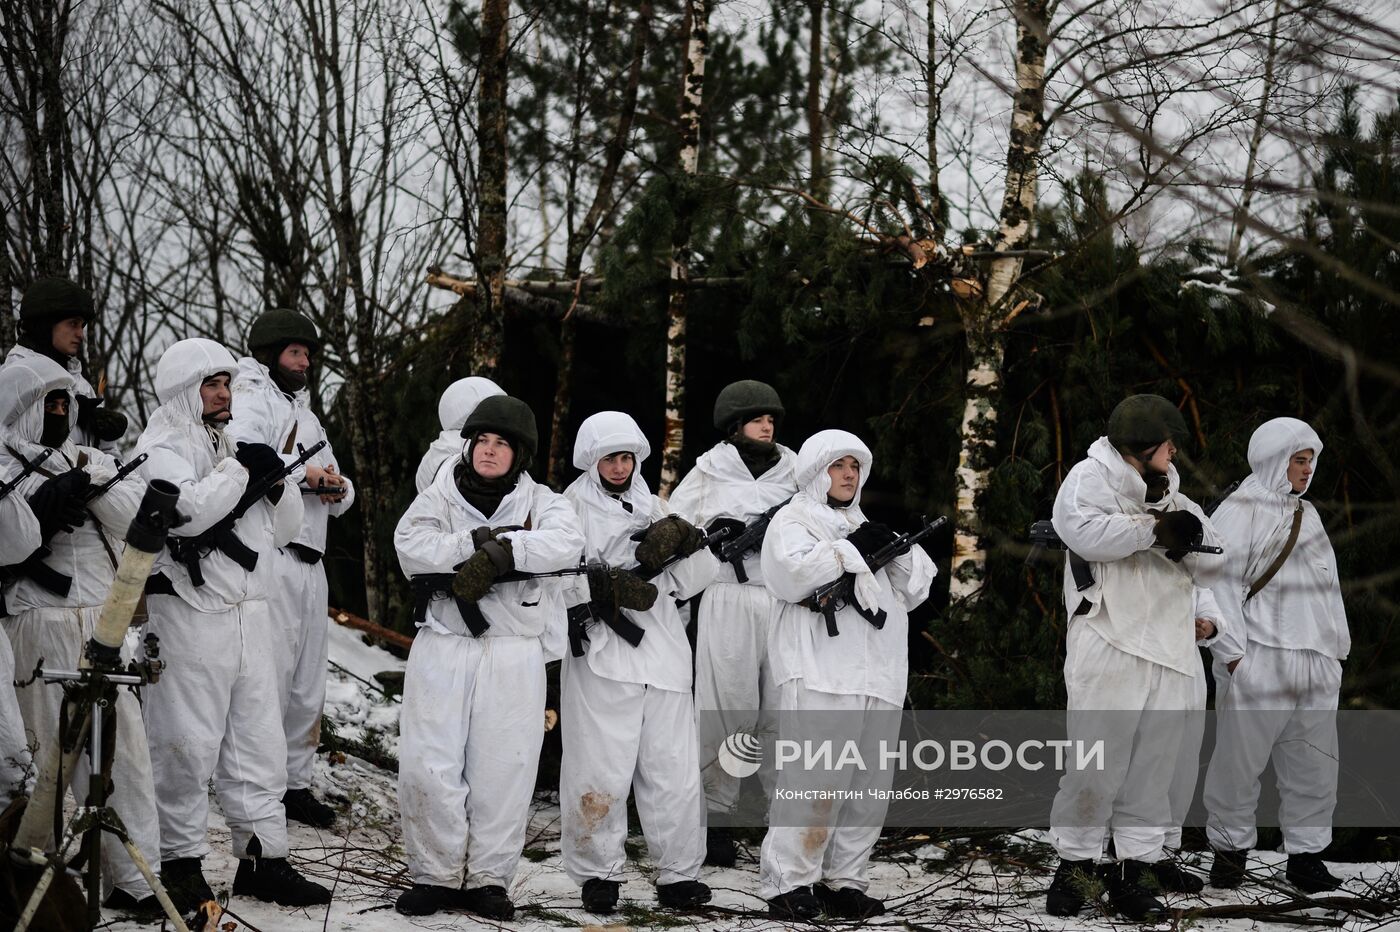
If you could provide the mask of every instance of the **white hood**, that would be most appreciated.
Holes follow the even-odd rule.
[[[856,493],[848,508],[858,508],[862,491],[871,471],[873,457],[867,446],[853,434],[843,430],[829,429],[818,432],[805,441],[798,452],[795,479],[799,492],[819,504],[826,504],[831,485],[828,467],[845,456],[854,456],[861,466]]]
[[[583,422],[575,439],[573,464],[584,472],[563,493],[574,503],[587,540],[588,555],[631,566],[636,543],[629,540],[630,534],[648,526],[658,505],[641,474],[641,464],[650,453],[650,445],[633,419],[622,412],[606,411],[592,415]],[[617,497],[604,489],[597,467],[604,457],[617,452],[632,452],[636,462],[628,489]],[[626,504],[630,510],[618,507],[616,499]]]
[[[162,406],[173,408],[197,424],[203,424],[203,404],[199,389],[205,379],[220,373],[227,374],[231,380],[238,368],[236,360],[226,348],[217,342],[202,338],[192,338],[176,342],[163,353],[156,366],[155,387],[157,398]]]
[[[470,376],[455,381],[443,392],[438,405],[438,416],[444,432],[459,433],[465,421],[481,401],[488,397],[506,394],[503,390],[492,381],[484,377]]]
[[[1266,422],[1256,429],[1249,442],[1247,457],[1252,470],[1252,477],[1260,489],[1288,496],[1292,491],[1287,475],[1290,460],[1295,453],[1310,449],[1314,453],[1313,476],[1324,445],[1316,432],[1304,421],[1289,417],[1279,417]]]
[[[50,391],[63,390],[70,396],[69,417],[70,430],[76,424],[77,408],[73,402],[74,380],[69,371],[47,357],[35,354],[24,358],[10,359],[0,370],[0,427],[7,438],[30,444],[39,444],[42,435],[44,416],[44,399]]]

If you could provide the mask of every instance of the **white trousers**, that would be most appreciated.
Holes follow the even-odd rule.
[[[705,815],[693,701],[690,694],[604,678],[591,671],[585,658],[568,657],[561,672],[561,719],[563,751],[560,780],[563,864],[566,872],[577,884],[591,878],[619,879],[626,861],[627,803],[629,787],[633,794],[650,855],[658,868],[658,885],[698,879],[705,852]]]
[[[1169,792],[1172,820],[1164,839],[1164,848],[1176,850],[1181,848],[1182,826],[1189,812],[1200,776],[1200,752],[1204,736],[1207,699],[1207,685],[1203,666],[1201,675],[1193,678],[1193,690],[1190,707],[1192,714],[1186,718],[1177,765],[1174,771]]]
[[[128,687],[119,687],[116,708],[116,742],[112,772],[113,788],[108,801],[153,869],[159,870],[160,851],[151,760],[141,715],[141,705]],[[101,611],[100,607],[34,609],[4,621],[18,679],[28,679],[41,657],[48,668],[76,669]],[[61,685],[36,682],[16,691],[18,707],[36,760],[44,760],[46,749],[58,740],[58,725],[63,696]],[[102,841],[103,886],[111,884],[140,899],[151,894],[149,886],[115,836],[104,834]],[[90,766],[87,754],[80,756],[74,773],[67,776],[76,799],[86,800]],[[132,657],[130,642],[121,650],[124,661]]]
[[[544,729],[545,677],[543,653],[538,638],[489,636],[478,638],[441,634],[425,628],[417,632],[407,665],[400,723],[398,796],[410,877],[414,882],[454,888],[471,888],[492,885],[510,888],[524,845]]]
[[[767,642],[777,610],[776,600],[763,586],[716,582],[705,590],[698,609],[695,666],[695,701],[700,737],[700,760],[708,812],[729,812],[737,807],[742,782],[725,771],[717,763],[718,749],[728,736],[742,731],[758,735],[777,726],[772,716],[755,714],[775,709],[779,693],[767,656]],[[772,800],[773,774],[766,768],[761,771],[766,798]]]
[[[1068,732],[1071,740],[1104,742],[1103,769],[1068,769],[1062,779],[1052,807],[1050,838],[1062,860],[1094,860],[1102,855],[1110,825],[1117,858],[1154,862],[1160,860],[1168,831],[1180,824],[1173,821],[1171,790],[1178,771],[1183,734],[1188,716],[1161,714],[1191,710],[1199,693],[1201,674],[1192,677],[1116,649],[1087,625],[1079,621],[1070,625],[1065,672],[1068,700]]]
[[[32,794],[34,764],[29,747],[29,740],[13,683],[17,678],[13,651],[8,637],[0,637],[0,811],[18,796]]]
[[[872,765],[868,769],[842,768],[818,772],[787,768],[778,774],[779,790],[851,791],[847,797],[774,803],[772,822],[761,846],[760,895],[766,899],[821,881],[833,888],[868,889],[868,861],[882,830],[889,800],[872,798],[872,790],[889,790],[894,771]],[[780,691],[779,735],[786,740],[800,740],[816,732],[842,749],[846,740],[855,742],[864,762],[881,761],[880,745],[892,746],[899,738],[900,708],[868,696],[832,694],[808,689],[800,678],[783,684]],[[822,718],[820,725],[813,725],[810,714],[804,721],[803,713],[836,712],[840,716]]]
[[[263,856],[278,858],[288,856],[285,812],[281,801],[286,789],[286,745],[278,709],[274,647],[277,641],[264,600],[253,598],[219,614],[198,611],[176,596],[147,596],[150,619],[146,628],[160,637],[160,656],[166,665],[160,681],[147,689],[144,699],[145,720],[154,771],[163,858],[202,857],[207,854],[208,788],[211,776],[230,829],[234,856],[245,858],[250,840],[257,835]]]
[[[1218,722],[1217,739],[1206,777],[1204,797],[1208,813],[1207,836],[1213,848],[1231,850],[1249,849],[1257,842],[1256,813],[1262,773],[1272,758],[1280,797],[1279,822],[1288,854],[1321,852],[1332,840],[1331,820],[1337,797],[1338,763],[1337,711],[1341,676],[1341,663],[1316,651],[1283,649],[1251,643],[1232,676],[1221,663],[1216,665]]]
[[[328,639],[328,591],[324,564],[307,564],[289,550],[279,549],[262,557],[271,561],[271,581],[267,588],[269,609],[274,627],[284,640],[276,652],[283,723],[287,741],[287,789],[303,789],[312,785],[314,759],[319,742],[326,687]]]

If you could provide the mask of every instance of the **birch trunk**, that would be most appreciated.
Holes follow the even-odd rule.
[[[682,105],[680,109],[680,169],[683,177],[680,185],[688,190],[681,199],[673,235],[667,315],[667,344],[664,439],[659,494],[666,498],[678,482],[684,435],[686,319],[691,241],[690,234],[693,193],[688,189],[698,170],[700,112],[702,105],[708,34],[708,0],[690,0],[688,38],[682,82]]]
[[[480,95],[478,103],[479,149],[479,201],[476,252],[479,283],[479,311],[471,358],[473,374],[495,378],[498,372],[504,337],[504,288],[506,257],[507,132],[508,32],[509,0],[484,0],[481,16],[482,57],[480,65]]]
[[[956,526],[950,595],[955,600],[973,599],[981,590],[986,570],[986,554],[977,502],[986,488],[996,450],[996,419],[1003,386],[1002,373],[1004,329],[1011,291],[1020,275],[1023,259],[1016,254],[992,258],[984,295],[963,305],[962,315],[969,352],[969,366],[965,381],[965,405],[961,425],[961,441],[956,479]],[[1036,203],[1040,151],[1045,129],[1044,86],[1049,0],[1016,0],[1013,10],[1017,20],[1016,88],[1008,146],[1005,188],[993,250],[1001,254],[1023,249],[1029,237]]]

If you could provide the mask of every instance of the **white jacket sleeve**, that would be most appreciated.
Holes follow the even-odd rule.
[[[895,593],[906,611],[911,610],[921,604],[927,599],[937,572],[936,566],[923,548],[916,543],[910,551],[894,559],[886,566],[886,575]]]
[[[155,444],[146,449],[148,458],[139,471],[145,480],[164,479],[176,485],[179,491],[178,512],[189,518],[188,522],[171,531],[175,536],[195,536],[208,529],[228,515],[242,497],[248,481],[248,471],[232,457],[221,460],[209,474],[201,478],[197,476],[188,461],[166,444]]]
[[[654,581],[663,595],[668,594],[676,599],[685,600],[693,597],[710,585],[719,571],[720,565],[718,558],[705,547],[668,568],[663,575]]]
[[[682,480],[671,494],[667,502],[670,511],[701,527],[705,527],[714,516],[707,513],[705,508],[706,488],[708,481],[706,474],[701,469],[692,469]]]
[[[403,572],[410,576],[425,573],[451,572],[474,552],[470,529],[455,532],[451,531],[446,515],[448,505],[431,488],[417,496],[396,526],[394,541]]]
[[[283,491],[273,508],[273,531],[274,547],[283,547],[295,539],[301,528],[304,516],[304,504],[299,490],[288,476],[283,485]]]
[[[1224,630],[1211,646],[1214,658],[1226,664],[1241,658],[1247,649],[1248,637],[1243,608],[1249,585],[1246,576],[1251,560],[1251,542],[1252,509],[1246,504],[1238,504],[1228,499],[1212,515],[1212,525],[1225,550],[1222,567],[1210,584],[1215,603],[1224,621]]]
[[[585,542],[581,526],[573,507],[565,497],[540,486],[536,491],[530,531],[512,531],[501,536],[510,542],[514,568],[521,572],[531,573],[556,571],[576,565],[584,548]]]
[[[767,531],[761,551],[761,564],[765,585],[776,598],[789,602],[797,602],[812,594],[817,588],[840,577],[846,569],[835,549],[834,542],[821,540],[812,531],[793,519],[788,512],[791,505],[776,514]]]
[[[1195,617],[1208,619],[1214,623],[1216,630],[1216,634],[1209,638],[1198,640],[1198,646],[1211,647],[1221,638],[1227,628],[1227,624],[1212,591],[1209,588],[1197,585],[1194,590],[1195,604]]]
[[[284,463],[290,463],[298,457],[300,451],[283,452],[296,416],[288,417],[272,391],[262,386],[250,386],[246,388],[235,388],[232,405],[232,417],[224,430],[235,450],[238,443],[260,443],[271,447],[282,459]],[[305,466],[299,466],[288,477],[289,482],[302,483],[305,473]],[[304,444],[310,445],[306,438],[300,438]]]
[[[38,523],[21,492],[17,490],[0,503],[0,566],[6,566],[23,561],[42,544]]]
[[[88,504],[88,509],[108,534],[118,540],[124,538],[135,515],[145,491],[145,484],[138,474],[128,474],[125,478],[99,497]],[[89,458],[85,471],[89,474],[94,489],[113,478],[117,471],[117,464],[111,456],[97,449],[89,448],[85,451]]]
[[[1057,533],[1067,547],[1089,562],[1110,562],[1122,559],[1153,545],[1155,520],[1151,514],[1127,515],[1113,505],[1111,493],[1105,488],[1095,495],[1095,478],[1088,470],[1074,469],[1057,494],[1051,520]]]

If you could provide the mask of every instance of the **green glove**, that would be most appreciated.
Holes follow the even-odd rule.
[[[672,556],[688,556],[701,548],[702,533],[686,520],[676,515],[668,515],[655,522],[641,534],[641,541],[635,552],[636,558],[644,569],[655,572]]]
[[[498,577],[513,568],[513,556],[509,539],[487,541],[459,567],[452,584],[453,594],[469,602],[477,602],[486,596]]]

